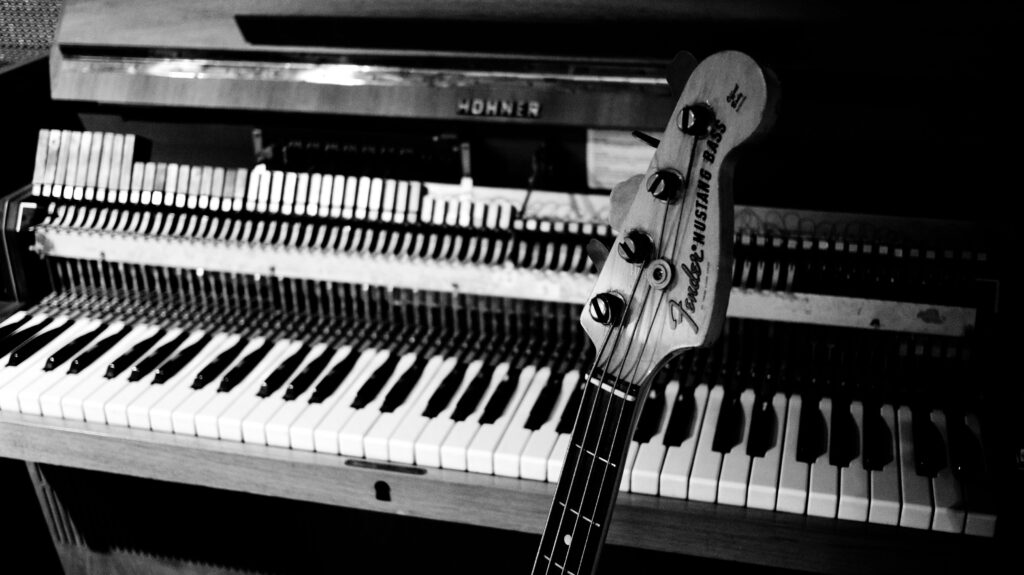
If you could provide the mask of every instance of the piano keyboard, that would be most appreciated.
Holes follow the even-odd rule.
[[[145,430],[540,481],[556,482],[568,443],[588,354],[570,308],[543,308],[559,335],[524,337],[461,331],[447,322],[389,324],[358,316],[325,321],[260,309],[243,312],[221,309],[203,299],[110,297],[95,289],[55,293],[34,308],[17,312],[0,325],[0,410]],[[823,395],[819,386],[806,391],[757,379],[783,372],[742,373],[757,363],[742,353],[756,344],[757,327],[749,320],[731,320],[722,344],[710,351],[692,353],[665,369],[647,401],[629,452],[621,489],[635,493],[926,530],[985,536],[994,534],[996,518],[987,496],[982,424],[975,413],[910,401],[899,403],[864,390]],[[539,317],[519,317],[521,333],[544,334],[543,330],[523,329]],[[340,288],[367,297],[373,289],[348,287]],[[218,279],[211,272],[202,285],[217,285]]]

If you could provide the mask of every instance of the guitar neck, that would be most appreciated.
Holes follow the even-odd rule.
[[[595,372],[590,378],[581,380],[582,397],[567,453],[532,572],[536,574],[561,573],[576,575],[589,574],[594,570],[610,521],[622,474],[622,469],[628,445],[632,438],[649,381],[635,384]]]

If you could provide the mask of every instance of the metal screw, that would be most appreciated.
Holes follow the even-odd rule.
[[[617,323],[621,319],[623,310],[625,305],[621,297],[614,293],[606,292],[598,295],[591,299],[588,307],[591,318],[596,322],[603,325],[611,325]]]
[[[642,265],[647,262],[653,251],[653,243],[649,235],[638,229],[632,229],[622,239],[618,245],[618,253],[624,260],[631,264],[638,265]]]

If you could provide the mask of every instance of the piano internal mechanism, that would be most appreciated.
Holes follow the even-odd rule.
[[[1012,536],[1019,482],[1019,394],[1000,371],[1009,325],[1001,308],[1011,233],[997,207],[964,200],[963,181],[928,171],[961,163],[949,144],[965,137],[941,118],[957,93],[894,103],[871,98],[873,83],[906,73],[901,90],[939,66],[906,72],[900,54],[868,63],[852,52],[849,29],[867,16],[788,2],[705,4],[648,2],[635,12],[602,0],[582,15],[566,2],[527,2],[518,8],[458,0],[441,9],[410,2],[290,2],[177,2],[67,0],[50,56],[0,73],[0,81],[40,100],[12,123],[2,192],[4,265],[0,314],[0,456],[24,461],[64,572],[307,572],[339,569],[339,554],[303,554],[293,539],[316,528],[318,543],[341,537],[346,511],[370,532],[416,534],[448,527],[464,541],[510,542],[509,572],[525,572],[558,480],[594,351],[579,322],[597,276],[593,248],[615,241],[608,190],[645,169],[676,100],[673,58],[681,49],[704,55],[738,45],[775,71],[786,97],[774,135],[748,147],[737,162],[729,302],[723,334],[712,347],[687,351],[660,369],[627,452],[603,573],[643,561],[731,561],[758,567],[834,573],[977,569],[994,563]],[[222,547],[204,540],[221,534],[184,514],[236,510]],[[136,510],[142,498],[171,519],[159,526]],[[420,569],[454,568],[444,553],[418,559]],[[879,24],[879,45],[896,51],[895,31]],[[277,542],[258,531],[297,529]]]

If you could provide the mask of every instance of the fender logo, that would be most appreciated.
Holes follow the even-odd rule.
[[[456,113],[465,116],[483,116],[525,118],[539,118],[541,114],[541,102],[530,100],[502,100],[475,98],[461,98],[458,103]]]

